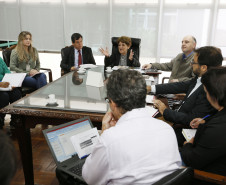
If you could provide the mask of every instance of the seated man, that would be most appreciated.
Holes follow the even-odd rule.
[[[146,90],[146,84],[144,79],[140,73],[136,71],[126,70],[116,70],[118,71],[113,71],[107,82],[107,98],[111,111],[106,113],[102,122],[102,134],[99,141],[94,147],[92,152],[86,161],[83,167],[82,175],[85,181],[89,184],[95,185],[118,184],[151,184],[155,182],[179,168],[181,164],[181,160],[179,155],[175,133],[171,127],[163,121],[153,118],[145,106]]]
[[[194,50],[196,46],[196,39],[192,36],[185,36],[182,41],[182,43],[181,48],[183,53],[178,54],[176,57],[169,62],[167,63],[156,63],[146,64],[141,68],[150,69],[148,68],[153,68],[164,71],[171,71],[169,82],[173,82],[184,81],[188,80],[195,76],[192,71],[192,67],[190,66],[190,62],[192,61],[194,54]]]
[[[84,46],[83,45],[83,39],[82,35],[78,33],[74,33],[71,37],[72,42],[72,46],[68,47],[62,49],[62,59],[60,67],[61,67],[65,74],[71,71],[73,71],[77,68],[82,64],[96,64],[93,56],[91,48]]]
[[[155,94],[168,94],[187,93],[181,105],[178,110],[173,110],[166,108],[165,104],[158,100],[155,101],[155,105],[159,110],[159,112],[163,115],[164,119],[175,124],[184,124],[188,126],[191,121],[195,118],[199,117],[203,117],[208,114],[212,114],[217,111],[211,106],[206,97],[206,94],[203,88],[201,81],[201,76],[210,68],[216,66],[222,66],[223,57],[219,48],[214,47],[210,46],[205,46],[207,47],[202,47],[194,51],[195,52],[193,61],[191,63],[196,78],[188,81],[164,84],[160,84],[155,86],[147,87],[149,90]]]

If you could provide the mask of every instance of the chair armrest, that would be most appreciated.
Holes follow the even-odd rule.
[[[46,70],[48,73],[49,78],[49,82],[52,82],[53,81],[52,74],[52,70],[48,68],[40,68],[40,70]]]
[[[218,184],[225,185],[226,185],[226,176],[224,176],[216,174],[203,171],[202,171],[195,169],[194,172],[194,178],[204,181]]]

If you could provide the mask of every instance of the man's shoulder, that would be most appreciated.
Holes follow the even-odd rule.
[[[82,50],[84,51],[88,51],[92,49],[91,48],[86,46],[83,46]]]

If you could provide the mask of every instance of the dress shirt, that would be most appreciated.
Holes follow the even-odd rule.
[[[76,51],[74,53],[75,55],[74,59],[75,57],[75,67],[78,68],[78,59],[79,53],[77,49],[73,49]],[[82,49],[80,49],[81,55],[82,57]],[[82,65],[83,63],[83,57],[82,59]]]
[[[96,144],[92,152],[84,164],[82,174],[84,179],[88,184],[97,185],[109,185],[147,184],[149,185],[157,181],[163,177],[173,172],[181,166],[181,160],[174,131],[168,124],[160,120],[153,118],[152,117],[147,108],[139,108],[128,112],[121,116],[116,125],[104,131],[100,138],[99,143]]]

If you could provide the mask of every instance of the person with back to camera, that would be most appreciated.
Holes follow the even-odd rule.
[[[10,91],[0,90],[0,109],[8,105],[10,104],[8,103],[13,103],[15,101],[19,100],[21,97],[21,93],[19,89],[18,88],[14,88]],[[2,81],[3,78],[6,73],[10,73],[10,71],[0,56],[0,81]],[[3,129],[4,124],[5,114],[4,113],[0,113],[0,129]],[[9,83],[9,82],[0,82],[0,88],[8,88],[10,84]],[[10,123],[11,129],[15,126],[15,116],[13,115],[12,114]]]
[[[93,56],[91,48],[84,46],[83,45],[83,39],[82,35],[78,33],[75,33],[71,35],[72,46],[68,47],[62,49],[62,60],[60,66],[64,72],[64,74],[65,74],[71,71],[78,69],[81,64],[96,64]]]
[[[46,75],[43,73],[39,72],[40,68],[40,64],[39,57],[37,49],[32,46],[32,36],[30,32],[26,31],[23,31],[19,34],[18,39],[18,43],[15,49],[13,49],[10,58],[10,69],[11,71],[15,71],[18,73],[27,73],[27,74],[22,84],[22,87],[30,87],[35,89],[39,89],[47,84]]]
[[[183,53],[178,54],[176,57],[169,62],[165,63],[152,63],[143,65],[142,68],[147,69],[153,68],[156,69],[164,71],[171,71],[169,82],[173,82],[186,81],[194,77],[196,77],[195,76],[190,65],[191,62],[194,56],[194,52],[196,45],[196,40],[194,36],[188,35],[183,38],[181,48]]]
[[[113,71],[107,82],[107,96],[106,100],[109,104],[111,111],[106,113],[102,121],[102,133],[98,142],[94,147],[92,152],[86,160],[82,170],[82,175],[85,181],[89,184],[95,185],[118,184],[122,185],[143,184],[152,184],[167,175],[178,169],[181,165],[181,159],[179,153],[175,134],[172,128],[166,123],[160,120],[153,118],[149,111],[149,109],[145,108],[146,102],[146,83],[141,73],[136,71],[127,69],[123,70]]]
[[[154,86],[147,86],[148,90],[155,94],[170,94],[187,93],[181,105],[178,110],[174,110],[167,108],[165,104],[159,100],[155,100],[154,104],[158,108],[160,113],[163,115],[164,119],[175,124],[184,124],[185,126],[189,126],[189,124],[194,118],[199,117],[203,117],[209,114],[216,112],[216,111],[210,104],[206,98],[206,96],[201,80],[202,75],[206,72],[212,67],[220,66],[222,65],[223,57],[220,49],[212,46],[206,46],[195,50],[194,58],[191,63],[193,71],[196,76],[196,78],[187,81],[163,84],[159,84]]]
[[[225,135],[226,127],[226,109],[225,111],[226,103],[226,67],[219,67],[210,69],[203,75],[201,81],[204,87],[206,94],[208,100],[213,107],[217,110],[217,114],[212,114],[205,120],[200,119],[202,117],[193,119],[190,124],[192,128],[198,128],[195,137],[188,142],[183,143],[185,144],[180,149],[181,157],[186,166],[190,166],[193,168],[221,175],[226,176],[226,133]],[[200,185],[205,183],[197,182],[196,184]]]
[[[109,54],[107,47],[106,47],[105,51],[103,48],[100,48],[101,53],[105,55],[104,64],[105,62],[105,67],[111,66],[109,67],[120,66],[139,67],[140,67],[140,63],[137,54],[133,52],[134,51],[130,48],[132,45],[132,43],[131,38],[124,36],[122,36],[117,39],[118,44],[118,50],[116,53],[112,53],[112,55]]]

